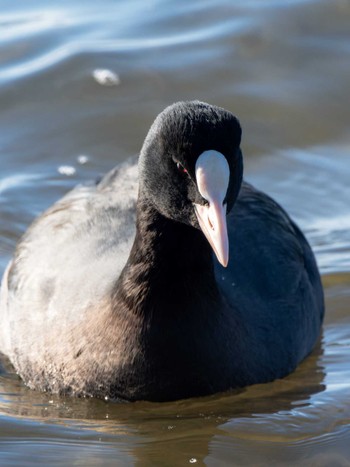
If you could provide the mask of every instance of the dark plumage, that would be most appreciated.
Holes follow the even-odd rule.
[[[312,349],[319,335],[324,310],[322,286],[313,254],[304,236],[280,206],[267,196],[242,181],[241,129],[238,121],[229,111],[195,101],[174,104],[163,111],[154,122],[143,145],[139,162],[139,191],[136,203],[137,177],[135,166],[125,164],[109,173],[96,185],[76,188],[37,219],[22,238],[3,278],[0,302],[0,350],[7,355],[26,384],[33,388],[77,395],[162,401],[203,395],[251,384],[265,382],[288,375]],[[224,201],[227,205],[227,221],[230,261],[226,269],[219,264],[199,226],[194,207],[208,204],[200,193],[196,169],[200,155],[207,150],[217,151],[223,155],[229,166],[229,181]]]

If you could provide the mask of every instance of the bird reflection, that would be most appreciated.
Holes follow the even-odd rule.
[[[323,345],[321,340],[310,356],[289,377],[266,384],[257,385],[207,397],[162,403],[137,402],[133,403],[117,403],[92,399],[79,399],[36,392],[25,387],[4,356],[0,361],[0,415],[29,419],[33,424],[31,430],[35,430],[44,423],[47,427],[45,436],[59,440],[76,437],[79,430],[79,437],[86,437],[90,443],[101,442],[113,443],[113,448],[105,449],[103,456],[114,458],[119,451],[123,452],[124,462],[139,466],[164,465],[164,458],[171,465],[194,463],[199,466],[217,445],[217,435],[226,432],[238,434],[245,431],[255,419],[264,416],[270,417],[279,414],[280,419],[287,421],[290,414],[297,411],[301,417],[307,417],[308,407],[312,406],[314,397],[325,390],[325,368],[322,362],[323,352]]]

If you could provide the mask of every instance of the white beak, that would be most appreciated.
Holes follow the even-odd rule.
[[[229,245],[226,220],[226,205],[223,204],[226,194],[229,182],[230,172],[228,163],[225,157],[220,153],[213,150],[202,152],[197,160],[195,170],[197,186],[199,191],[202,196],[208,203],[207,205],[194,204],[195,210],[199,224],[203,232],[214,251],[219,262],[225,267],[227,266],[229,257]]]

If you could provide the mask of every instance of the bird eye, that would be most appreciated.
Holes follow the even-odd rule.
[[[188,174],[187,168],[186,170],[178,161],[176,164],[177,169],[182,173],[187,174]]]

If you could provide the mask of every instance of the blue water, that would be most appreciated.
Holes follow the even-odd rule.
[[[323,334],[316,350],[290,377],[269,384],[250,387],[240,392],[165,404],[136,403],[123,405],[93,400],[63,398],[28,390],[4,361],[0,377],[0,465],[198,465],[350,465],[350,138],[349,134],[350,8],[349,0],[259,1],[234,2],[222,0],[180,1],[52,1],[0,2],[0,271],[1,275],[18,239],[34,217],[78,183],[95,178],[123,160],[138,153],[146,133],[156,114],[173,101],[196,98],[231,109],[242,120],[246,178],[273,196],[291,213],[305,232],[315,252],[325,287],[327,310]]]

